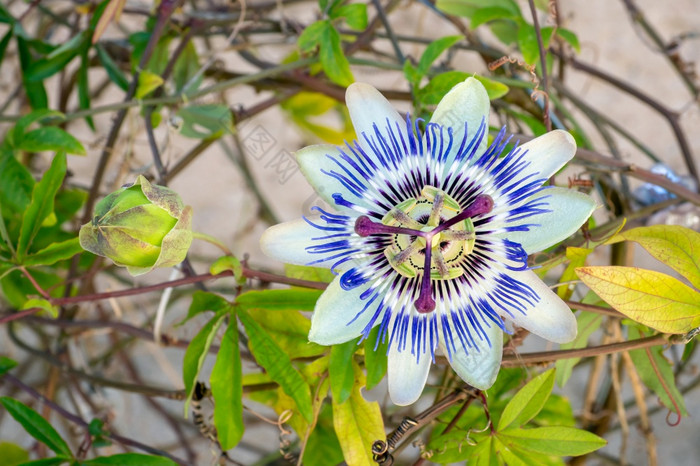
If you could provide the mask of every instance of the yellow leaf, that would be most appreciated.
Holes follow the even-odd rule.
[[[670,267],[687,279],[695,288],[700,289],[700,233],[685,227],[674,225],[656,225],[652,226],[635,228],[618,234],[609,241],[609,243],[618,242],[624,240],[637,242],[654,257]]]
[[[138,83],[135,95],[136,99],[141,99],[162,85],[164,81],[161,76],[146,70],[144,70],[139,74]]]
[[[619,312],[634,320],[664,333],[686,333],[700,325],[700,293],[676,279],[660,272],[631,267],[604,266],[606,267],[583,267],[576,270],[579,277],[588,287]]]
[[[355,384],[352,395],[341,405],[333,401],[333,419],[334,427],[344,455],[345,462],[350,466],[371,466],[375,464],[371,450],[372,443],[377,440],[385,440],[383,420],[378,403],[366,401],[361,393],[361,389],[365,384],[365,377],[360,368],[353,361],[353,368],[355,372]]]
[[[574,247],[567,247],[566,252],[566,258],[570,261],[560,279],[560,283],[564,283],[569,282],[577,278],[575,271],[576,268],[584,266],[588,255],[592,253],[593,249]],[[557,293],[561,299],[566,300],[570,299],[574,291],[575,286],[572,284],[567,284],[559,287],[558,286]]]

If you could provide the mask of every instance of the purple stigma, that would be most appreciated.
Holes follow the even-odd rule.
[[[470,206],[461,213],[435,228],[424,236],[426,241],[426,246],[424,255],[425,259],[419,297],[415,300],[414,304],[416,309],[419,313],[429,313],[435,310],[436,303],[432,296],[431,280],[430,280],[432,240],[434,235],[468,218],[490,212],[493,208],[494,203],[492,198],[488,195],[483,194],[477,196]]]
[[[432,290],[430,278],[431,258],[431,251],[432,233],[429,238],[426,239],[425,258],[423,274],[421,281],[420,293],[419,296],[414,303],[416,310],[420,313],[429,313],[435,310],[436,303],[432,296]]]
[[[365,237],[376,234],[406,234],[408,235],[425,237],[428,233],[413,229],[389,226],[379,222],[375,222],[366,216],[359,216],[356,221],[354,228],[355,232],[361,237]]]

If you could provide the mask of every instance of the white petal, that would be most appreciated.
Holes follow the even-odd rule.
[[[392,129],[396,130],[396,125],[403,130],[406,124],[405,119],[401,117],[388,100],[374,87],[365,83],[355,82],[348,87],[346,93],[346,102],[358,141],[368,155],[373,156],[373,152],[364,140],[363,133],[370,137],[375,135],[374,125],[375,123],[383,135],[389,140],[386,129],[387,119]],[[380,162],[376,159],[375,164]]]
[[[387,365],[388,388],[390,396],[394,404],[401,406],[409,405],[417,401],[421,395],[429,373],[430,366],[432,361],[430,355],[426,353],[421,354],[420,361],[416,362],[416,356],[412,354],[408,347],[399,353],[396,344],[392,344],[389,349]]]
[[[536,224],[536,226],[531,226],[528,231],[519,231],[507,233],[502,236],[510,240],[521,244],[525,251],[529,254],[543,250],[567,238],[579,229],[582,224],[589,218],[596,206],[596,202],[589,196],[571,189],[552,187],[543,190],[525,202],[541,197],[549,205],[545,208],[551,211],[506,224],[508,226],[515,226],[525,224]]]
[[[454,145],[453,156],[445,163],[448,167],[454,158],[463,138],[465,129],[465,121],[467,125],[468,136],[470,140],[476,133],[482,121],[488,125],[488,121],[490,106],[488,95],[482,83],[471,77],[455,86],[442,98],[431,119],[431,123],[436,123],[454,129]],[[476,153],[476,157],[483,153],[487,145],[487,138],[485,134]]]
[[[540,300],[533,306],[521,301],[519,301],[528,307],[524,314],[518,311],[512,311],[512,317],[500,308],[495,309],[501,316],[539,336],[555,343],[568,343],[576,337],[577,331],[577,323],[574,315],[564,302],[531,270],[516,272],[508,272],[509,276],[528,286],[539,296]]]
[[[561,130],[554,130],[536,138],[520,146],[520,151],[527,150],[523,160],[531,162],[530,165],[524,168],[519,175],[522,179],[534,172],[538,172],[537,178],[548,178],[554,174],[560,169],[575,155],[576,149],[576,143],[574,139],[568,132]]]
[[[308,340],[323,345],[329,345],[343,343],[359,336],[370,321],[383,297],[379,295],[372,303],[367,306],[368,300],[361,300],[359,296],[370,287],[371,283],[359,286],[351,290],[343,290],[339,284],[341,276],[339,274],[328,287],[317,301],[311,321],[311,327]],[[376,325],[381,322],[381,316],[375,321]]]
[[[333,157],[352,171],[352,167],[340,158],[340,150],[335,146],[326,144],[308,146],[295,153],[301,171],[318,195],[327,203],[346,213],[348,209],[343,206],[337,206],[332,194],[341,194],[344,199],[358,205],[365,207],[369,206],[364,199],[358,197],[349,190],[337,179],[327,174],[333,172],[345,175],[342,169],[332,160],[328,156]]]
[[[298,265],[308,265],[324,256],[320,254],[311,254],[305,249],[315,244],[310,238],[325,236],[324,232],[310,225],[303,219],[296,220],[275,225],[267,229],[260,238],[260,245],[263,253],[269,257],[288,263]],[[309,220],[318,224],[324,224],[317,216],[309,216]],[[330,267],[334,261],[329,261],[313,265],[321,267]]]
[[[466,351],[455,337],[455,348],[452,352],[450,364],[459,377],[473,387],[483,390],[490,388],[496,380],[500,367],[502,357],[503,335],[503,330],[493,323],[488,328],[482,321],[482,327],[490,341],[482,340],[475,335],[473,336],[478,348],[470,348]],[[448,355],[442,334],[442,329],[439,325],[440,336],[440,347],[444,355]]]

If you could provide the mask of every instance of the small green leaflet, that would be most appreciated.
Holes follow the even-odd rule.
[[[665,357],[661,346],[656,347],[640,349],[630,351],[629,353],[636,369],[643,383],[653,391],[658,396],[660,401],[670,410],[677,413],[679,417],[688,415],[683,398],[676,385],[673,368],[671,364]],[[629,326],[629,339],[634,340],[642,337],[638,328],[634,326]]]
[[[44,419],[40,414],[22,403],[10,397],[0,397],[0,403],[17,422],[33,437],[46,445],[58,455],[73,456],[67,444],[49,422]]]
[[[17,256],[20,261],[24,258],[30,247],[32,242],[43,222],[53,211],[54,207],[54,199],[63,181],[66,171],[66,156],[64,152],[59,152],[55,156],[50,167],[46,172],[42,178],[34,187],[30,204],[24,214],[17,247]]]
[[[271,379],[278,383],[285,393],[293,399],[303,417],[310,423],[313,417],[310,388],[302,376],[293,366],[288,356],[275,342],[254,319],[249,316],[246,311],[239,309],[237,315],[244,326],[249,339],[249,346],[258,363],[266,370]]]
[[[37,252],[26,257],[23,262],[23,265],[29,266],[52,265],[59,261],[69,259],[83,251],[82,247],[80,245],[78,236],[61,242],[53,243]]]
[[[210,347],[224,319],[228,316],[228,312],[221,311],[202,327],[197,335],[192,340],[186,350],[183,363],[183,378],[185,386],[186,397],[184,405],[184,412],[186,419],[188,415],[188,410],[196,384],[198,376]]]
[[[535,377],[516,393],[506,406],[498,422],[497,427],[498,431],[504,430],[512,426],[522,426],[539,413],[542,408],[549,397],[554,383],[554,370],[551,369]]]
[[[211,389],[215,401],[214,422],[219,442],[224,451],[234,448],[240,440],[244,432],[242,398],[242,371],[240,355],[238,344],[238,333],[235,321],[231,321],[223,337],[222,341],[210,379]]]
[[[607,444],[605,440],[585,430],[562,426],[554,426],[528,429],[515,428],[506,430],[497,434],[500,441],[510,447],[523,450],[527,452],[545,455],[570,456],[579,456],[599,449]]]
[[[331,346],[329,369],[329,373],[331,389],[334,401],[340,404],[344,403],[351,395],[355,380],[353,366],[353,355],[358,348],[357,339],[344,343]]]

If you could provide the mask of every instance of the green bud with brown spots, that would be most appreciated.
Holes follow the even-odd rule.
[[[140,175],[133,185],[124,187],[108,195],[97,204],[92,221],[82,226],[79,235],[80,244],[85,249],[95,254],[109,258],[118,266],[125,266],[131,275],[140,275],[148,272],[157,267],[168,267],[176,265],[184,260],[193,238],[191,227],[192,210],[190,206],[185,206],[177,193],[169,188],[152,184]]]

